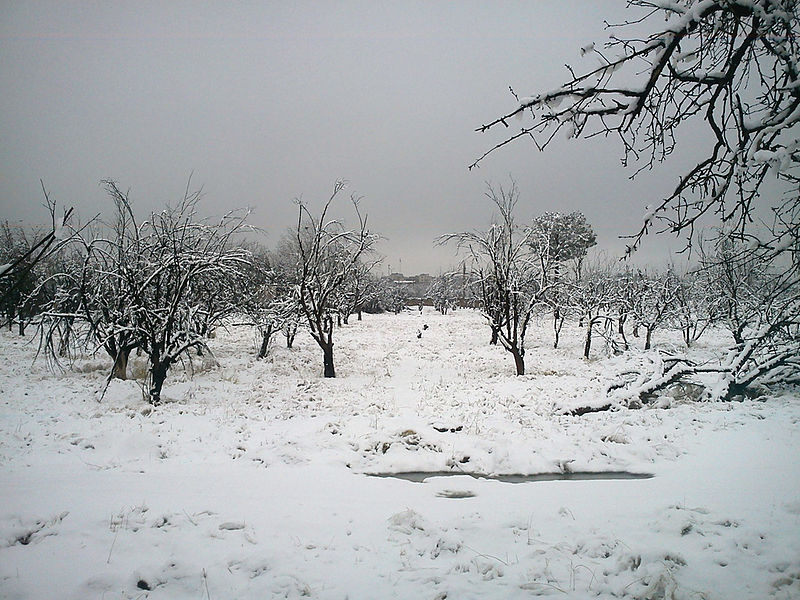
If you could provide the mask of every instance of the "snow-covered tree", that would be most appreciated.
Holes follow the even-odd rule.
[[[456,306],[459,296],[462,295],[463,287],[463,282],[461,277],[455,273],[447,273],[437,276],[429,287],[426,295],[432,300],[434,308],[445,316],[449,310]]]
[[[744,245],[725,238],[721,238],[715,241],[709,253],[701,246],[701,263],[699,269],[705,282],[707,299],[715,305],[717,318],[730,332],[737,346],[743,344],[748,330],[753,328],[759,317],[760,307],[765,300],[766,288],[769,278],[768,265],[759,260],[758,255],[751,252]]]
[[[548,212],[534,219],[530,227],[530,245],[538,261],[542,276],[549,289],[546,299],[553,313],[554,348],[558,347],[560,333],[566,316],[565,286],[570,275],[567,263],[574,262],[572,272],[576,277],[580,277],[581,267],[589,249],[596,244],[596,237],[591,226],[581,212],[566,213]]]
[[[538,266],[531,251],[531,230],[518,225],[515,220],[514,210],[519,198],[519,193],[516,185],[513,181],[509,189],[489,187],[486,196],[498,210],[498,215],[487,231],[467,232],[448,234],[439,239],[444,243],[454,241],[460,250],[469,254],[474,266],[474,281],[480,290],[481,310],[492,331],[502,345],[514,358],[517,375],[525,375],[525,337],[531,317],[547,290],[542,271]]]
[[[324,205],[319,217],[315,217],[305,203],[298,201],[299,212],[295,233],[299,260],[298,285],[298,299],[311,335],[323,351],[324,377],[335,377],[333,332],[334,324],[333,318],[338,312],[340,296],[362,257],[367,256],[378,238],[367,229],[367,217],[360,212],[358,196],[352,195],[351,200],[357,223],[353,229],[346,228],[342,222],[329,217],[328,212],[334,200],[345,187],[345,182],[337,180],[331,195]]]
[[[406,308],[408,300],[408,292],[405,286],[387,277],[381,277],[375,281],[375,290],[371,300],[365,304],[365,311],[379,313],[384,311],[398,314]]]
[[[588,359],[595,333],[599,333],[611,343],[613,343],[615,316],[615,311],[622,292],[613,265],[598,259],[595,264],[588,265],[581,274],[580,278],[571,283],[567,287],[568,301],[571,308],[585,328],[583,356]]]
[[[368,304],[377,292],[377,288],[372,270],[380,263],[380,259],[372,259],[366,262],[360,258],[353,267],[339,294],[339,314],[344,324],[348,324],[350,315],[357,314],[360,321],[362,316],[363,307]]]
[[[114,205],[114,219],[109,223],[98,222],[84,235],[78,237],[77,242],[81,247],[80,252],[83,259],[80,269],[74,272],[68,271],[63,274],[60,284],[64,293],[63,299],[77,297],[77,310],[75,315],[87,324],[89,338],[94,340],[97,349],[103,349],[113,361],[110,378],[126,379],[130,352],[141,346],[141,340],[136,331],[134,320],[135,303],[145,298],[139,291],[145,287],[144,250],[139,228],[127,195],[120,190],[113,181],[104,181],[104,186]],[[69,307],[58,303],[50,308],[49,315],[70,315]]]
[[[271,271],[270,280],[279,287],[273,293],[276,305],[273,314],[279,314],[280,326],[285,338],[287,348],[292,349],[300,323],[305,319],[302,307],[299,300],[299,288],[301,264],[296,232],[291,228],[280,240],[276,248],[270,255]]]
[[[39,285],[41,277],[47,277],[42,263],[70,243],[73,233],[67,225],[73,212],[72,208],[64,210],[62,215],[58,217],[56,203],[50,196],[42,183],[42,189],[51,222],[49,228],[45,230],[40,228],[31,230],[21,227],[12,226],[7,220],[0,225],[0,313],[2,317],[0,324],[12,328],[14,319],[17,319],[20,335],[24,335],[26,325],[31,318],[40,311],[47,299]]]
[[[59,248],[41,261],[39,282],[34,293],[39,299],[40,304],[38,316],[39,355],[43,356],[54,364],[59,365],[62,359],[74,357],[76,350],[85,348],[88,341],[85,329],[81,327],[80,310],[80,297],[76,283],[85,260],[78,243],[70,243]]]
[[[658,230],[691,233],[704,215],[717,214],[737,235],[749,239],[754,208],[765,201],[758,192],[768,175],[788,184],[789,198],[771,194],[775,211],[789,220],[776,223],[769,240],[758,240],[761,244],[780,243],[785,234],[797,236],[797,223],[790,218],[799,203],[797,169],[800,158],[795,126],[800,122],[800,84],[798,80],[798,39],[800,16],[795,0],[673,0],[665,2],[630,0],[629,6],[635,13],[629,23],[613,27],[611,39],[602,47],[591,45],[583,49],[601,63],[580,74],[570,67],[568,80],[557,89],[518,99],[516,108],[478,129],[483,132],[501,126],[510,128],[515,116],[523,117],[522,127],[485,154],[520,139],[533,139],[537,146],[545,149],[559,130],[566,130],[570,137],[610,136],[622,141],[625,164],[639,160],[641,170],[667,158],[676,148],[676,131],[686,128],[707,131],[710,143],[709,153],[683,176],[673,191],[648,209],[641,230],[633,236],[632,248],[658,222]],[[650,35],[639,35],[648,23],[652,27]]]
[[[205,328],[199,328],[197,323],[202,322],[212,329],[237,308],[233,297],[223,287],[242,275],[242,269],[249,263],[249,253],[235,242],[235,236],[242,230],[246,213],[229,213],[216,222],[208,222],[198,218],[196,211],[199,193],[187,193],[177,205],[153,214],[137,228],[142,252],[137,265],[141,272],[139,285],[134,291],[132,323],[139,346],[149,359],[149,401],[154,404],[160,403],[162,387],[169,369],[192,348],[205,348],[207,339]]]
[[[217,222],[209,222],[198,218],[195,212],[200,193],[186,193],[179,203],[141,221],[136,219],[127,193],[121,191],[113,181],[105,181],[105,186],[116,207],[115,219],[107,227],[97,226],[91,235],[81,235],[83,262],[78,273],[65,273],[65,289],[72,289],[77,296],[80,310],[68,315],[56,304],[49,313],[83,319],[98,347],[105,349],[114,362],[110,376],[124,378],[130,351],[138,349],[147,356],[149,363],[149,402],[159,404],[161,391],[169,369],[192,349],[205,348],[208,333],[236,309],[235,282],[249,261],[249,252],[234,243],[234,237],[242,230],[246,213],[230,213]]]
[[[15,319],[18,324],[19,335],[24,336],[27,323],[34,316],[36,303],[32,295],[37,286],[41,262],[33,256],[36,237],[43,239],[41,232],[34,232],[30,234],[21,228],[14,228],[6,221],[0,225],[0,263],[5,268],[0,281],[0,296],[2,300],[0,307],[4,321],[11,330]]]
[[[677,309],[677,298],[680,288],[680,279],[671,268],[661,272],[652,272],[645,270],[641,270],[626,284],[630,286],[630,300],[629,311],[637,326],[643,328],[645,332],[645,339],[644,350],[650,350],[652,342],[652,336],[656,329],[665,327],[673,318]]]
[[[675,305],[671,321],[667,326],[680,331],[687,348],[692,346],[718,318],[718,300],[709,295],[708,282],[701,272],[691,272],[679,278],[675,299]]]
[[[263,246],[254,244],[248,247],[251,257],[241,279],[241,289],[236,292],[241,299],[237,304],[240,311],[257,330],[259,342],[258,358],[266,358],[273,336],[282,330],[287,313],[291,310],[291,303],[294,286],[287,279],[281,269],[275,267],[273,255]]]

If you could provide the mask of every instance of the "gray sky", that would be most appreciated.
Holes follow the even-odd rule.
[[[580,46],[606,40],[602,19],[620,20],[625,1],[540,0],[536,2],[115,2],[26,2],[0,2],[0,220],[42,221],[40,177],[60,204],[75,206],[84,219],[111,207],[97,182],[113,177],[121,188],[130,188],[135,207],[142,213],[179,199],[189,176],[205,190],[204,210],[217,215],[227,208],[252,206],[252,223],[268,230],[267,245],[273,245],[296,217],[295,196],[318,206],[338,177],[351,181],[350,190],[361,195],[373,229],[388,238],[379,246],[392,270],[435,273],[456,263],[453,249],[432,247],[434,238],[443,233],[486,227],[492,210],[483,195],[486,181],[507,182],[512,174],[522,191],[518,217],[524,220],[547,211],[582,210],[596,229],[600,246],[620,254],[623,244],[615,236],[634,232],[648,202],[678,176],[673,167],[630,183],[619,164],[620,148],[611,142],[561,141],[544,155],[525,142],[498,151],[470,173],[466,166],[500,139],[472,130],[515,105],[508,86],[525,95],[557,86],[566,79],[565,62],[581,68]],[[643,258],[664,250],[663,242],[646,247]]]

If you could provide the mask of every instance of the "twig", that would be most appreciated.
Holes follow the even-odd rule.
[[[112,553],[117,537],[119,533],[120,528],[118,527],[115,533],[108,555],[107,560],[107,564],[110,564],[110,561]]]
[[[202,577],[205,585],[205,589],[207,598],[207,600],[211,600],[210,596],[209,587],[208,589],[207,574],[205,568],[203,568],[202,573]]]
[[[467,545],[465,545],[466,548],[474,552],[478,556],[495,560],[501,563],[507,567],[509,566],[509,563],[495,556],[481,553]]]

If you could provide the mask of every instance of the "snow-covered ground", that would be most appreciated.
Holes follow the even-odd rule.
[[[6,331],[0,340],[0,598],[142,598],[509,599],[547,595],[572,598],[799,598],[800,590],[800,400],[787,392],[762,402],[714,404],[673,401],[639,410],[615,410],[574,417],[562,414],[573,407],[602,404],[606,382],[636,355],[605,358],[598,341],[597,357],[585,362],[580,356],[582,330],[567,324],[560,349],[552,350],[548,321],[532,327],[525,377],[514,377],[511,355],[488,345],[488,329],[472,310],[442,316],[435,313],[368,316],[337,331],[335,381],[321,378],[321,351],[301,334],[291,352],[277,343],[267,360],[256,361],[253,333],[243,326],[220,332],[212,347],[220,366],[207,358],[169,374],[162,407],[150,408],[136,382],[113,382],[100,401],[108,363],[102,357],[81,359],[63,373],[32,362],[36,347]],[[417,482],[366,474],[446,470],[494,475],[596,471],[622,471],[655,475],[650,479],[545,481],[517,483],[459,475]],[[657,331],[655,342],[665,345],[678,339]],[[144,366],[133,360],[131,372],[141,376]],[[699,347],[697,353],[713,352],[713,341]]]

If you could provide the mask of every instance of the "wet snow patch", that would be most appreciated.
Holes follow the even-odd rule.
[[[431,478],[465,476],[477,479],[482,479],[507,483],[521,483],[551,481],[580,481],[603,480],[632,480],[649,479],[655,476],[650,473],[638,473],[623,471],[597,471],[557,472],[530,474],[489,474],[455,471],[406,471],[408,472],[382,473],[366,473],[369,477],[392,478],[401,479],[417,483],[423,483]]]

